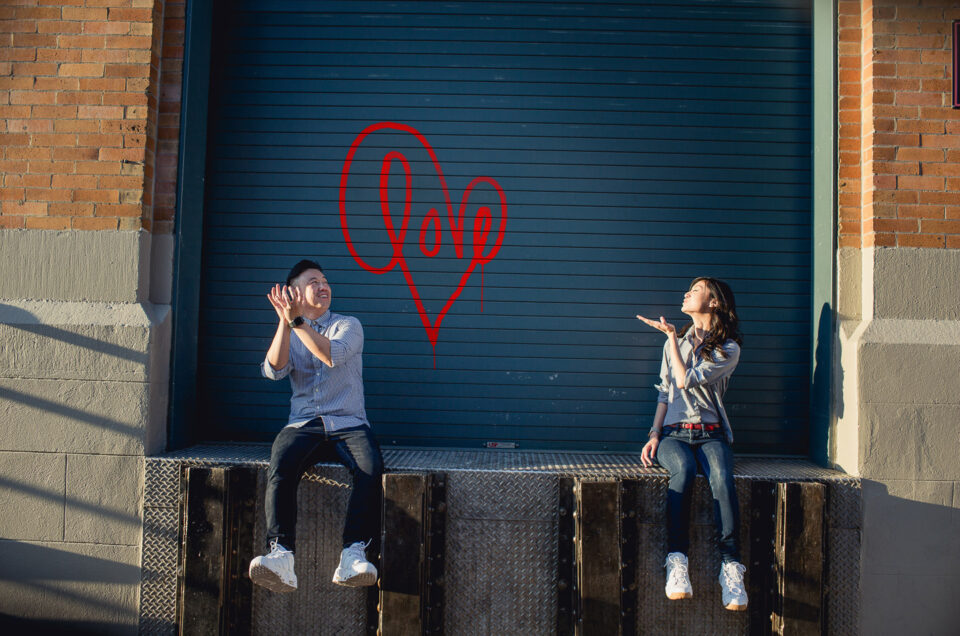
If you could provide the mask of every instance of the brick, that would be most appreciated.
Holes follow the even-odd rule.
[[[0,215],[0,228],[7,229],[22,229],[25,225],[23,216]]]
[[[105,77],[145,77],[149,75],[150,71],[150,66],[143,64],[108,64],[105,68]]]
[[[92,92],[68,91],[70,92],[61,92],[57,94],[57,99],[58,103],[63,104],[92,105],[100,105],[102,97],[101,94]]]
[[[960,121],[950,121],[945,123],[945,132],[950,135],[960,135]]]
[[[902,119],[918,119],[919,107],[913,106],[875,105],[873,110],[875,117]]]
[[[28,200],[36,201],[59,202],[67,202],[72,201],[73,190],[51,189],[41,189],[27,189],[25,197]]]
[[[117,220],[118,219],[89,217],[76,217],[71,219],[71,228],[77,230],[116,230],[118,225]]]
[[[45,216],[41,217],[26,217],[25,229],[34,229],[63,230],[70,229],[70,219],[63,217],[54,217]]]
[[[896,247],[896,235],[891,233],[871,233],[865,235],[863,238],[863,247]]]
[[[78,106],[77,117],[81,119],[120,119],[123,115],[123,107],[113,106]]]
[[[922,80],[917,79],[891,78],[882,77],[880,78],[873,78],[872,82],[874,90],[891,91],[916,91],[920,89]]]
[[[52,174],[73,173],[75,165],[73,162],[38,161],[30,161],[28,165],[28,172],[39,174]]]
[[[140,215],[142,211],[141,205],[127,204],[97,204],[96,211],[98,216],[132,217],[136,217]]]
[[[921,220],[921,232],[928,233],[960,234],[960,219],[950,219],[946,220]]]
[[[916,162],[889,162],[876,161],[872,164],[874,174],[915,175],[920,173],[919,164]]]
[[[35,79],[33,90],[79,90],[79,84],[80,80],[77,78],[43,77],[39,77]]]
[[[116,49],[119,51],[126,51],[129,63],[143,64],[147,65],[154,64],[154,57],[151,52],[147,50],[131,49]]]
[[[121,171],[121,163],[113,161],[109,162],[105,161],[88,161],[84,162],[77,162],[75,170],[77,174],[103,174],[108,175],[119,174]]]
[[[946,247],[950,249],[960,248],[960,236],[947,235],[945,238],[946,242],[945,248]]]
[[[9,184],[5,184],[4,188],[0,189],[0,201],[21,201],[25,199],[25,189],[21,187],[10,187]]]
[[[77,135],[70,133],[52,133],[46,134],[42,133],[32,134],[31,141],[31,146],[36,147],[61,146],[76,146]]]
[[[52,178],[52,187],[57,188],[71,188],[94,189],[98,187],[97,177],[92,175],[56,174]]]
[[[58,37],[53,34],[19,33],[12,34],[12,46],[17,47],[58,47]]]
[[[915,92],[911,93],[905,92],[896,94],[896,103],[902,105],[919,105],[932,106],[943,105],[945,96],[941,93],[933,93]]]
[[[123,136],[120,134],[107,134],[99,133],[97,134],[82,134],[78,136],[78,145],[82,146],[103,147],[122,147],[123,143]]]
[[[897,210],[900,218],[913,218],[940,219],[944,218],[945,210],[944,206],[940,205],[900,205]]]
[[[927,204],[956,205],[960,206],[960,192],[917,192],[919,203]]]
[[[942,190],[944,186],[944,179],[940,177],[914,176],[901,176],[896,178],[898,187],[906,189],[925,190]]]
[[[102,188],[113,189],[136,189],[143,186],[143,179],[135,176],[100,176],[99,186]]]
[[[952,206],[945,206],[945,217],[948,219],[960,219],[960,206],[956,205]]]
[[[130,161],[139,162],[144,161],[144,149],[130,148],[102,148],[99,152],[99,160],[104,161]]]
[[[147,108],[144,106],[127,106],[126,109],[125,118],[129,120],[132,119],[145,119],[147,115]]]
[[[123,79],[111,78],[84,78],[79,80],[79,86],[80,90],[99,91],[123,91],[125,86]]]
[[[82,23],[78,22],[64,21],[41,21],[37,23],[37,30],[41,33],[68,34],[76,34],[81,32],[82,27]]]
[[[879,50],[875,49],[873,52],[873,58],[874,62],[897,62],[917,64],[921,62],[921,52],[917,50],[901,49],[893,49]]]
[[[111,8],[109,11],[110,20],[116,20],[134,22],[153,22],[152,10],[143,8]]]
[[[941,22],[921,22],[919,25],[919,32],[922,34],[946,34],[950,33],[950,23],[945,21]]]
[[[902,147],[896,149],[896,156],[898,161],[912,161],[935,162],[944,160],[944,151],[940,149],[930,148],[906,148]]]
[[[952,56],[950,51],[946,50],[926,50],[921,52],[921,63],[929,65],[942,65],[945,67],[950,64],[952,64]]]
[[[119,192],[119,202],[123,204],[139,204],[147,198],[142,190],[125,190]]]
[[[81,50],[77,49],[38,49],[36,57],[38,62],[81,63]]]
[[[133,92],[142,93],[147,91],[150,85],[150,81],[149,78],[128,78],[126,81],[126,90],[129,92]]]
[[[95,120],[56,120],[54,123],[54,130],[57,132],[66,132],[87,133],[99,130],[99,123]]]
[[[120,173],[125,176],[143,176],[144,172],[144,167],[143,163],[124,160],[121,163]]]
[[[94,204],[90,203],[51,203],[49,206],[49,214],[59,216],[89,216],[93,215],[94,208]]]
[[[104,73],[104,64],[82,64],[61,64],[58,75],[63,76],[88,77],[102,77]]]
[[[897,245],[904,247],[933,247],[938,248],[944,246],[944,237],[939,235],[921,234],[901,234],[897,236]]]
[[[933,163],[929,164],[924,164],[922,174],[930,176],[960,177],[960,163]]]
[[[920,118],[926,119],[960,120],[960,109],[953,109],[950,107],[920,107]]]
[[[52,149],[52,159],[55,161],[83,161],[96,160],[98,156],[99,150],[95,148],[58,147]]]
[[[74,201],[79,202],[106,203],[115,203],[119,202],[119,193],[115,190],[107,190],[96,189],[92,190],[74,190]]]
[[[54,132],[53,120],[41,119],[12,119],[7,120],[8,126],[8,131],[13,133],[24,132]]]
[[[57,63],[45,62],[17,62],[12,65],[14,76],[48,76],[57,74],[58,68]]]
[[[147,95],[142,93],[117,92],[119,93],[103,93],[103,105],[136,106],[147,105]]]
[[[139,22],[133,22],[130,26],[129,36],[152,36],[154,24],[153,23]]]
[[[62,8],[62,19],[67,20],[76,20],[80,21],[97,20],[106,20],[108,16],[108,9],[104,8],[91,8],[69,7]]]
[[[88,63],[124,63],[128,61],[130,51],[121,49],[85,49],[81,51],[81,61]]]
[[[943,78],[945,75],[945,66],[922,64],[897,64],[897,75],[901,77],[938,78]]]
[[[118,229],[122,231],[127,231],[144,229],[145,225],[145,220],[138,217],[133,217],[129,218],[118,218]]]
[[[945,135],[925,134],[921,136],[921,146],[927,148],[960,148],[960,135]]]
[[[144,36],[128,36],[106,36],[105,48],[128,49],[151,49],[151,38]]]
[[[945,38],[941,35],[897,35],[896,44],[898,48],[909,49],[939,49],[945,47]]]
[[[38,23],[33,20],[0,20],[0,33],[6,34],[9,33],[33,33],[37,32]]]
[[[50,148],[9,147],[5,148],[5,159],[35,160],[50,159]]]
[[[63,119],[73,119],[77,117],[78,107],[73,105],[60,105],[56,106],[32,106],[32,116],[40,118]]]
[[[129,148],[145,148],[146,137],[143,135],[130,134],[132,135],[124,135],[124,139],[123,146]]]
[[[921,136],[917,134],[883,133],[874,134],[873,140],[875,145],[906,146],[916,146],[920,145]]]
[[[939,120],[913,120],[901,119],[896,121],[896,131],[903,133],[916,133],[941,134],[945,131],[944,122]]]
[[[44,8],[28,6],[20,6],[15,9],[15,14],[18,19],[49,20],[56,20],[61,18],[60,9],[55,7],[48,7]]]
[[[76,36],[60,36],[60,47],[65,48],[96,49],[103,49],[105,42],[104,37],[91,35],[80,35]]]
[[[870,227],[864,231],[887,232],[918,232],[918,221],[915,219],[869,219],[870,223],[864,223]]]
[[[129,31],[130,27],[129,22],[121,21],[115,22],[83,22],[83,33],[88,34],[119,35],[126,35]]]
[[[42,215],[47,214],[48,204],[44,202],[17,202],[5,201],[0,204],[0,209],[4,215],[16,215],[27,216]]]

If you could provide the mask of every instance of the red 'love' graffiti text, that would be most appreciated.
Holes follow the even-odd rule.
[[[466,186],[456,215],[453,207],[443,172],[435,152],[425,137],[411,126],[392,122],[382,122],[366,127],[352,143],[344,163],[339,190],[339,203],[341,226],[347,247],[356,262],[367,271],[380,275],[399,267],[407,284],[434,352],[434,367],[437,338],[442,321],[461,293],[474,270],[479,266],[481,274],[481,312],[482,308],[483,267],[496,256],[503,242],[507,218],[507,205],[505,193],[495,179],[488,177],[476,177]],[[397,151],[387,152],[382,161],[379,185],[380,206],[386,231],[392,247],[392,257],[384,267],[375,267],[366,262],[358,253],[351,239],[347,217],[346,194],[352,164],[358,148],[369,135],[382,130],[399,131],[413,135],[427,151],[440,181],[456,258],[464,259],[465,214],[470,195],[479,184],[486,184],[492,187],[499,197],[500,219],[494,243],[486,253],[493,223],[492,212],[488,206],[479,206],[471,227],[469,262],[456,288],[433,320],[429,318],[403,253],[403,248],[409,224],[413,199],[412,175],[410,164],[405,156]],[[432,206],[423,221],[419,233],[419,247],[424,257],[434,257],[439,253],[442,242],[442,225],[440,213]],[[389,203],[389,179],[394,163],[398,163],[403,173],[405,185],[403,214],[399,229],[395,226]]]

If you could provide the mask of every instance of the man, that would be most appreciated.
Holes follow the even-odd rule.
[[[379,532],[382,464],[380,449],[371,432],[365,411],[362,372],[363,330],[357,318],[331,313],[332,290],[319,264],[303,259],[290,270],[284,286],[275,285],[267,296],[280,321],[261,368],[263,376],[276,381],[289,376],[293,391],[289,420],[273,442],[265,500],[265,510],[269,553],[252,559],[249,570],[251,581],[279,593],[297,590],[294,561],[297,512],[296,493],[302,474],[319,461],[337,460],[353,472],[353,486],[343,532],[343,551],[332,582],[353,587],[376,584],[377,570],[366,558],[365,551]]]

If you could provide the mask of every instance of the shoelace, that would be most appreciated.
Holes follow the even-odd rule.
[[[270,546],[271,550],[270,555],[278,554],[282,554],[290,552],[290,551],[279,544],[277,539],[272,539],[270,542]]]
[[[744,580],[743,576],[746,569],[744,565],[737,563],[731,563],[723,566],[722,570],[726,585],[733,593],[738,594],[742,593]]]
[[[369,546],[372,540],[372,539],[365,542],[356,542],[350,545],[347,549],[348,554],[355,560],[366,560],[365,551]]]
[[[668,565],[672,563],[673,567],[671,571],[671,580],[674,584],[678,584],[683,581],[687,580],[688,576],[688,566],[678,559],[668,560]]]

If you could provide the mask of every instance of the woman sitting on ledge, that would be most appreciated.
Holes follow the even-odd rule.
[[[739,537],[740,531],[739,511],[733,476],[732,429],[722,402],[730,377],[739,360],[741,339],[733,291],[724,281],[704,277],[695,279],[684,297],[681,311],[691,317],[692,322],[679,331],[662,317],[656,321],[637,315],[638,319],[666,334],[660,376],[658,404],[648,441],[642,449],[641,462],[650,467],[655,459],[670,472],[666,509],[668,545],[665,594],[672,600],[692,598],[693,593],[688,572],[688,560],[691,493],[699,465],[708,480],[713,494],[716,524],[719,536],[718,547],[722,563],[719,579],[724,607],[729,610],[745,610],[748,602],[744,581],[745,566],[740,563]]]

